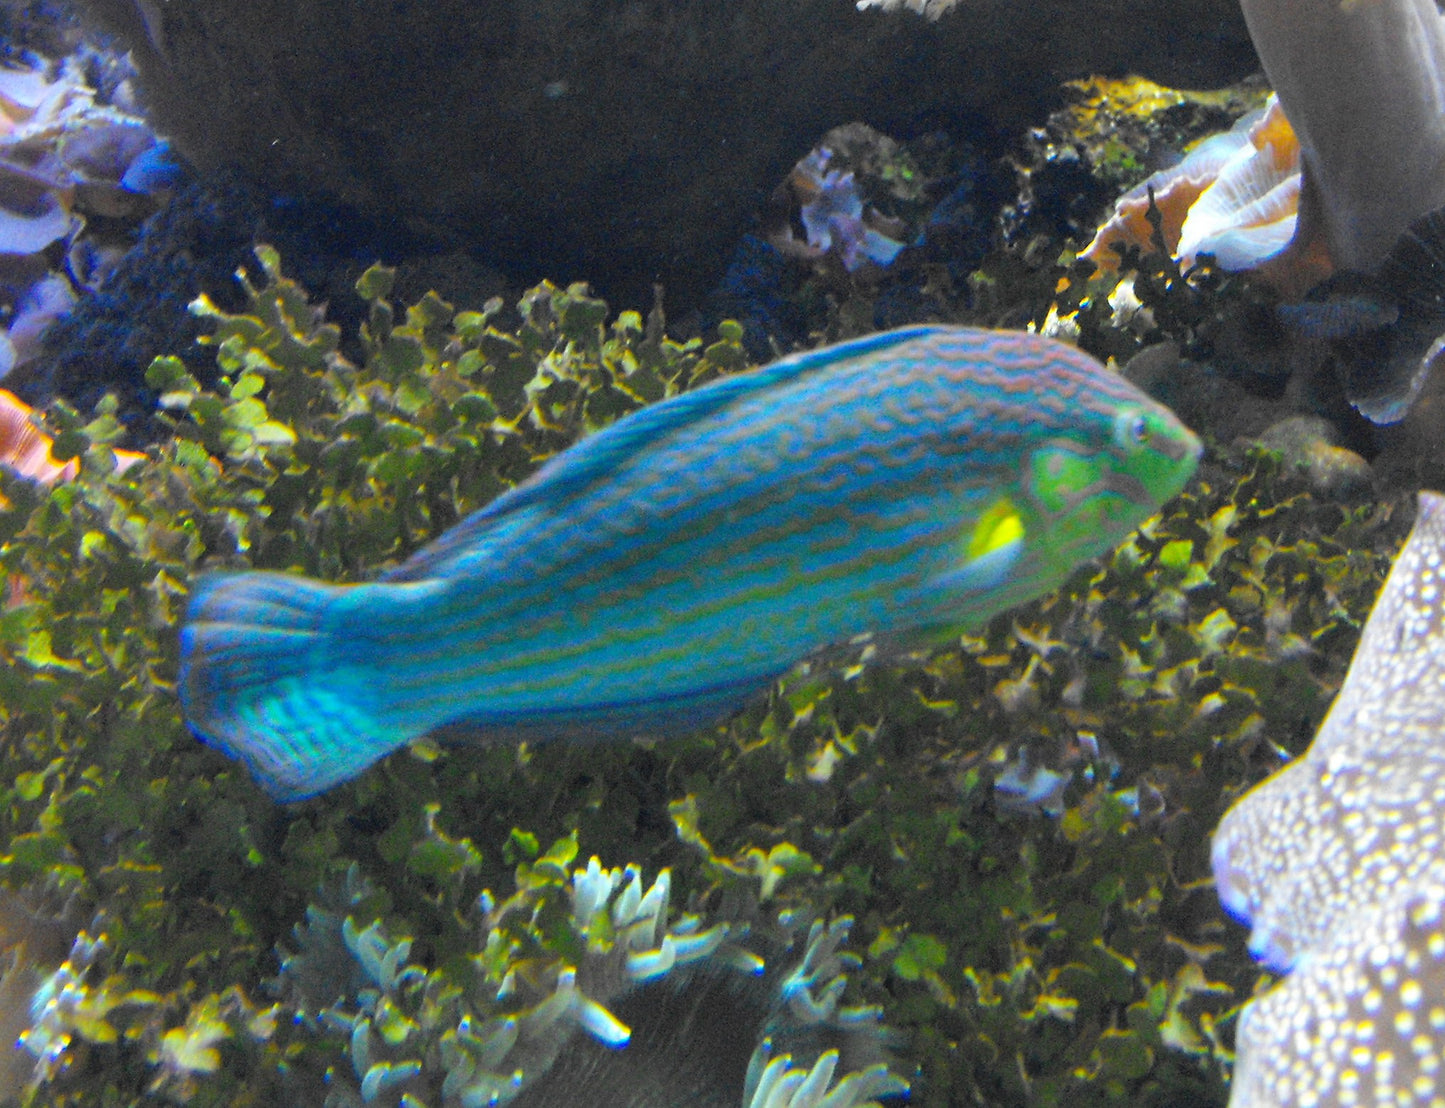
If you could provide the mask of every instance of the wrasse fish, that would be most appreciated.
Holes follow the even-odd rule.
[[[1182,488],[1198,461],[1200,442],[1171,413],[1095,360],[1071,347],[1031,334],[919,325],[796,355],[639,410],[579,443],[373,583],[337,586],[270,571],[204,576],[195,583],[181,640],[180,696],[188,724],[203,739],[244,762],[273,797],[294,801],[343,782],[409,741],[440,728],[473,730],[484,738],[613,737],[676,732],[721,718],[813,651],[866,632],[916,640],[974,624],[1060,584],[1081,561],[1107,550]]]

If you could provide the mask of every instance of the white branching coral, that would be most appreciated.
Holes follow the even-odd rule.
[[[603,868],[594,856],[584,870],[576,870],[573,881],[573,925],[587,938],[590,952],[605,955],[615,951],[622,959],[617,967],[631,982],[640,983],[663,976],[678,965],[685,965],[715,954],[730,934],[729,926],[720,924],[704,929],[698,916],[684,915],[669,928],[668,913],[671,890],[671,873],[664,868],[644,894],[638,866],[630,865],[624,870]]]
[[[870,8],[876,8],[886,11],[892,11],[904,9],[912,11],[932,21],[936,21],[945,13],[955,7],[959,0],[858,0],[857,6],[859,10],[866,10]]]
[[[647,886],[638,867],[606,868],[595,858],[570,872],[538,863],[519,892],[499,906],[486,894],[477,905],[485,919],[485,937],[471,982],[409,962],[413,944],[374,919],[362,927],[355,918],[372,891],[354,870],[295,931],[300,953],[286,955],[278,983],[302,1026],[323,1039],[344,1039],[348,1063],[324,1068],[327,1108],[379,1105],[459,1107],[611,1102],[641,1081],[661,1103],[684,1103],[699,1079],[719,1097],[737,1096],[740,1108],[860,1108],[907,1093],[907,1083],[889,1071],[879,1008],[842,1005],[848,973],[860,960],[842,950],[852,921],[781,917],[760,937],[740,918],[705,923],[698,914],[671,914],[671,875],[665,869]],[[717,1036],[734,1037],[740,1022],[749,1045],[734,1061],[713,1049]],[[667,1091],[675,1069],[689,1069],[677,1094]],[[739,944],[751,936],[768,951],[766,959]],[[788,960],[796,936],[807,933],[802,955]],[[339,987],[343,992],[325,1003],[316,999]],[[320,978],[322,969],[336,976],[329,986]],[[691,1016],[673,1019],[678,1004]],[[561,908],[565,934],[555,932]]]

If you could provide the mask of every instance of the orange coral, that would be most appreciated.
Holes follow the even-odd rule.
[[[74,477],[79,465],[74,458],[62,463],[55,460],[49,452],[53,442],[31,419],[33,409],[7,390],[0,389],[0,464],[14,472],[47,485]]]
[[[78,460],[56,461],[51,452],[53,441],[32,420],[33,409],[7,390],[0,389],[0,466],[45,485],[72,479],[78,471]],[[117,470],[123,471],[146,456],[133,451],[115,450]],[[23,583],[13,577],[8,583],[7,604],[12,605],[24,599]],[[0,495],[0,510],[8,506],[8,502]]]
[[[7,390],[0,388],[0,464],[13,472],[46,485],[73,478],[78,470],[78,463],[74,458],[64,462],[57,461],[51,454],[52,440],[32,420],[33,409]],[[144,454],[133,451],[116,449],[115,453],[117,469],[123,471],[144,458]]]
[[[1231,131],[1205,139],[1178,165],[1155,174],[1117,200],[1115,211],[1081,255],[1107,271],[1118,268],[1117,246],[1149,247],[1152,233],[1147,217],[1151,189],[1162,220],[1161,229],[1166,246],[1187,267],[1202,254],[1211,254],[1222,269],[1254,271],[1290,295],[1304,290],[1330,274],[1329,262],[1323,252],[1294,244],[1300,193],[1300,144],[1276,98],[1272,97],[1263,112],[1246,115]]]

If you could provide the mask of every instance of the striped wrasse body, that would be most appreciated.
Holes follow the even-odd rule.
[[[808,654],[863,633],[911,640],[969,626],[1059,585],[1080,562],[1108,550],[1185,485],[1201,444],[1169,411],[1075,348],[1029,334],[929,324],[883,333],[786,358],[640,410],[580,442],[374,583],[336,586],[271,571],[206,575],[195,582],[181,639],[180,695],[187,722],[201,738],[243,761],[277,799],[296,800],[345,781],[408,741],[439,729],[473,731],[483,738],[615,737],[675,732],[723,717]]]

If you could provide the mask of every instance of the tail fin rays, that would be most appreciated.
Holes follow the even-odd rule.
[[[337,662],[326,617],[331,603],[344,588],[277,573],[212,574],[195,581],[181,640],[180,695],[187,724],[202,740],[245,763],[264,788],[279,801],[297,800],[319,793],[362,772],[367,766],[405,743],[407,737],[381,725],[371,708],[377,684],[373,676]]]

